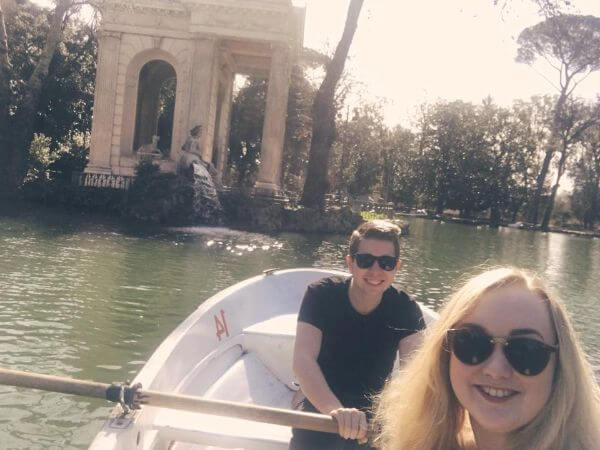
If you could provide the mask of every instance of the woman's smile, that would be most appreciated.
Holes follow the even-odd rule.
[[[491,386],[483,385],[475,385],[475,387],[480,393],[484,399],[493,403],[503,403],[508,401],[518,394],[520,392],[510,389],[496,388]]]

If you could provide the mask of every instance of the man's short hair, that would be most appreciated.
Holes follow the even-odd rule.
[[[388,241],[394,245],[394,252],[396,257],[399,257],[400,244],[399,239],[402,230],[396,225],[390,221],[376,219],[378,220],[372,220],[362,223],[352,234],[349,243],[349,255],[353,255],[357,253],[360,241],[367,238]]]

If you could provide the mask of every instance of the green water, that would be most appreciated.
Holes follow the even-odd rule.
[[[273,236],[211,228],[161,229],[119,225],[104,218],[30,208],[22,209],[0,203],[0,366],[107,382],[120,381],[133,377],[163,338],[206,298],[231,284],[273,267],[288,268],[305,266],[343,268],[346,236],[285,234]],[[412,235],[402,241],[403,266],[397,277],[398,283],[418,300],[437,307],[463,273],[476,271],[480,265],[514,264],[535,270],[566,300],[593,364],[600,367],[600,329],[596,326],[600,319],[600,240],[508,229],[492,230],[413,219],[410,223]],[[5,449],[85,449],[100,427],[110,407],[106,402],[0,386],[0,448]]]

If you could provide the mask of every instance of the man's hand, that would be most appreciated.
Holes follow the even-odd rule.
[[[365,413],[355,408],[339,408],[331,411],[329,414],[336,419],[338,426],[338,431],[341,437],[345,439],[356,439],[361,444],[366,443],[368,427]]]

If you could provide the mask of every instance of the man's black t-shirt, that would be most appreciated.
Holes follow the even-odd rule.
[[[379,392],[392,370],[399,342],[403,338],[425,327],[420,307],[403,292],[391,287],[386,290],[379,305],[367,315],[358,313],[351,304],[348,294],[351,278],[331,277],[321,280],[309,286],[303,300],[297,320],[313,325],[322,331],[322,340],[320,352],[317,361],[330,388],[345,407],[368,408],[370,404],[370,396]]]

